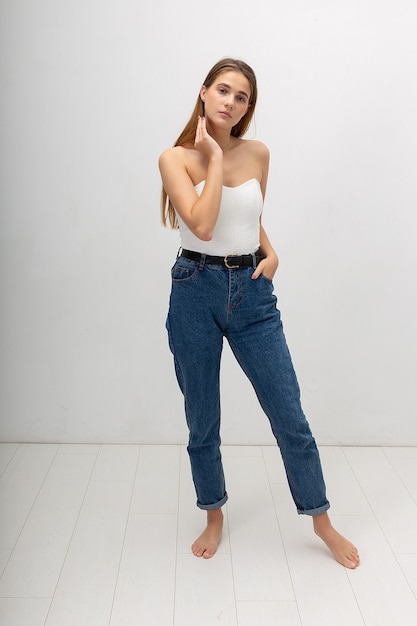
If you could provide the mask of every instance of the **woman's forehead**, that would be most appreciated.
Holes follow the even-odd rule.
[[[251,90],[249,81],[243,73],[238,70],[225,70],[218,74],[215,79],[213,84],[226,84],[234,88],[247,92],[249,95]]]

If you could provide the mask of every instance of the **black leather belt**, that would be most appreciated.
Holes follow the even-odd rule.
[[[203,256],[205,256],[204,262],[207,264],[219,264],[224,266],[229,269],[236,269],[246,267],[253,267],[254,262],[252,254],[240,255],[235,255],[231,254],[224,256],[204,255],[198,252],[182,249],[180,256],[199,262],[202,260]],[[255,265],[257,265],[264,257],[257,251],[255,254]]]

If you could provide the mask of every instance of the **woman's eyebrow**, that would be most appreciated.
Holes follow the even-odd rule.
[[[229,84],[225,83],[220,83],[219,82],[218,87],[225,87],[229,89],[231,89],[231,86]],[[249,100],[249,96],[245,91],[241,90],[238,93],[243,95],[247,97]]]

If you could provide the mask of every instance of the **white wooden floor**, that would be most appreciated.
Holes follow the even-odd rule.
[[[417,448],[324,447],[320,450],[332,507],[330,512],[335,526],[355,542],[360,550],[362,565],[352,572],[337,564],[311,531],[311,519],[296,514],[276,447],[223,447],[223,453],[229,496],[225,510],[227,525],[218,554],[207,562],[191,555],[189,545],[202,529],[205,515],[195,507],[187,455],[183,446],[0,444],[0,623],[5,626],[265,626],[357,626],[417,626]]]

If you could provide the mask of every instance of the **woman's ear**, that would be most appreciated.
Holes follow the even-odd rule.
[[[205,100],[205,95],[207,90],[205,85],[203,85],[200,91],[200,97],[203,103]]]

